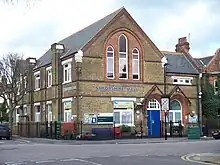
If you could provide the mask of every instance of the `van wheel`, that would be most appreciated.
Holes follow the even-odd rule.
[[[10,137],[6,137],[7,141],[8,140],[12,139]]]
[[[0,137],[0,140],[2,140],[2,137]]]

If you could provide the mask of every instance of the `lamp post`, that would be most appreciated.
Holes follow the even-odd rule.
[[[204,74],[200,73],[198,78],[197,85],[198,100],[198,114],[197,112],[198,118],[198,124],[200,128],[200,135],[204,134],[203,133],[202,128],[202,122],[203,124],[202,119],[202,105],[201,101],[202,95],[202,87],[201,89],[203,75]]]
[[[169,97],[167,96],[166,87],[166,67],[168,63],[167,59],[165,56],[161,59],[164,75],[164,84],[163,82],[164,86],[164,91],[163,95],[161,99],[162,109],[160,109],[164,111],[165,121],[165,140],[167,140],[167,114],[169,110]]]
[[[76,111],[77,115],[76,118],[77,116],[77,122],[76,120],[77,124],[76,123],[77,127],[77,133],[79,133],[80,127],[79,128],[80,122],[80,116],[79,101],[79,82],[80,78],[81,68],[80,64],[82,63],[83,52],[80,50],[81,51],[77,51],[79,52],[75,54],[76,70],[77,81],[76,88],[76,102],[77,100],[76,105],[77,103],[76,107],[77,107]]]

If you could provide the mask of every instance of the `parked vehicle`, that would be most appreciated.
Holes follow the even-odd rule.
[[[213,131],[212,134],[213,138],[217,140],[218,139],[220,139],[220,130],[215,130],[217,131]]]
[[[0,140],[3,138],[7,138],[5,139],[10,140],[11,138],[11,131],[8,125],[6,124],[0,124]]]

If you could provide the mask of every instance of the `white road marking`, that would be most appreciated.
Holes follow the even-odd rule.
[[[135,155],[119,155],[119,157],[128,157],[133,156]]]
[[[0,144],[3,144],[5,142],[0,142]]]
[[[191,162],[203,164],[208,165],[215,165],[212,163],[208,163],[200,161],[198,161],[190,159],[190,157],[197,156],[201,155],[199,154],[188,154],[181,157],[182,160]]]
[[[28,163],[22,162],[7,162],[4,164],[9,165],[23,165]]]
[[[48,163],[52,163],[56,161],[52,160],[45,160],[43,161],[37,161],[36,164]]]
[[[91,161],[87,161],[82,159],[73,159],[73,161],[78,161],[90,164],[95,165],[102,165]]]
[[[15,140],[15,142],[24,143],[30,143],[32,142],[27,140],[21,139],[17,139],[19,140]]]

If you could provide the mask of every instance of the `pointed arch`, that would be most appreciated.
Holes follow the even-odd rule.
[[[114,79],[115,75],[114,74],[114,48],[112,46],[108,46],[106,50],[106,75],[107,79]]]
[[[177,123],[181,121],[182,123],[182,117],[183,115],[182,110],[182,106],[180,101],[176,99],[173,99],[170,103],[169,117],[169,121],[170,121],[174,122],[174,126],[175,125],[179,124]]]
[[[128,40],[126,36],[124,35],[126,34],[121,34],[118,39],[119,57],[119,78],[122,79],[128,79]]]
[[[140,78],[140,54],[138,49],[136,48],[135,47],[132,51],[132,76],[133,80],[139,80]]]

